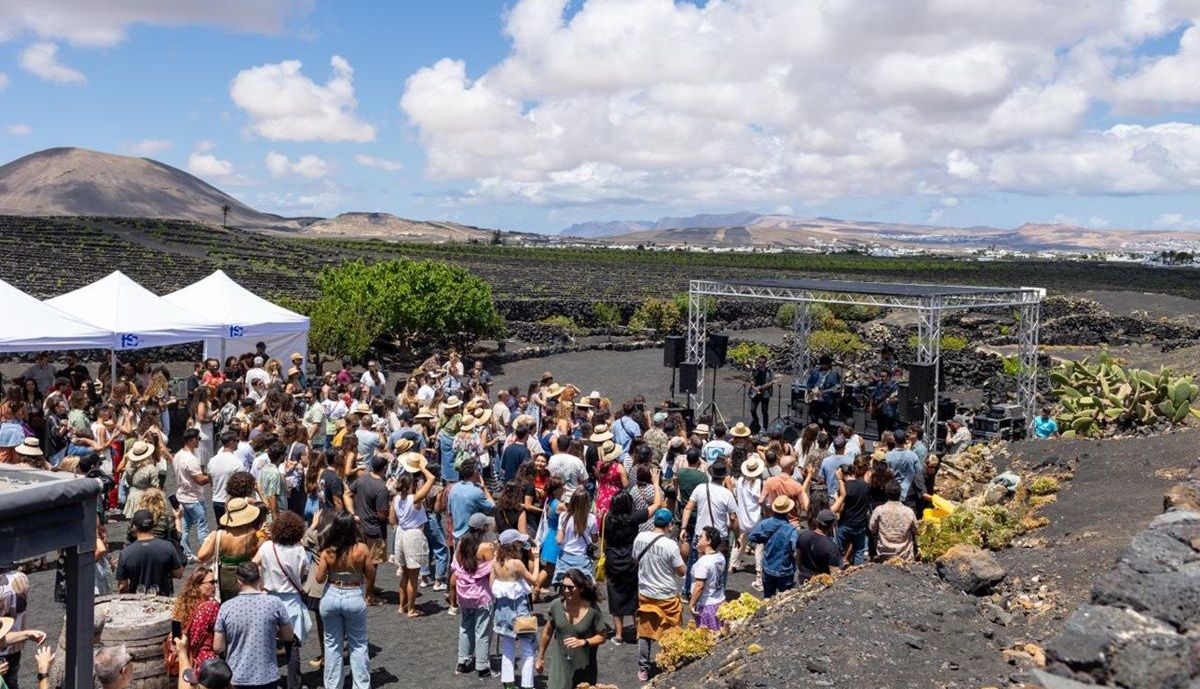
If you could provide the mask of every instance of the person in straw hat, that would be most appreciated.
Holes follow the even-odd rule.
[[[771,514],[751,530],[747,537],[749,542],[762,546],[762,581],[764,597],[769,598],[780,592],[791,590],[795,585],[795,553],[799,532],[789,519],[797,504],[785,495],[779,495],[770,503]]]
[[[153,460],[156,453],[156,446],[146,441],[139,440],[134,442],[123,458],[123,470],[122,479],[127,486],[124,514],[126,518],[131,518],[138,507],[142,491],[151,487],[161,487],[158,469]]]
[[[414,617],[421,615],[415,604],[420,571],[429,565],[429,545],[425,533],[425,527],[428,520],[426,500],[435,484],[435,477],[428,471],[426,458],[419,452],[404,452],[398,459],[401,471],[396,483],[396,494],[393,499],[388,522],[395,527],[393,560],[397,566],[399,604],[396,613]]]
[[[731,549],[730,562],[730,570],[733,571],[739,567],[741,554],[751,549],[748,539],[748,534],[761,520],[761,498],[765,468],[765,463],[758,455],[752,455],[741,464],[740,475],[736,480],[734,487],[740,535],[737,545]],[[754,555],[757,589],[761,589],[761,565],[762,559],[761,548],[753,547]]]
[[[626,468],[620,460],[622,453],[622,448],[610,439],[600,441],[598,448],[600,456],[594,470],[596,489],[595,512],[602,521],[608,511],[611,501],[616,494],[628,487],[629,483],[629,477]],[[597,435],[593,433],[592,438],[594,443]]]
[[[210,533],[197,552],[197,558],[202,562],[212,562],[218,577],[218,591],[222,601],[238,594],[238,588],[234,572],[237,566],[252,559],[264,536],[258,532],[264,515],[264,511],[243,497],[233,497],[228,500],[225,511],[219,522],[223,528]],[[234,475],[250,476],[240,472]]]
[[[462,417],[461,411],[462,403],[458,397],[450,396],[440,406],[436,425],[439,451],[441,460],[441,478],[447,482],[458,481],[458,474],[455,460],[458,441],[458,437],[461,433]]]

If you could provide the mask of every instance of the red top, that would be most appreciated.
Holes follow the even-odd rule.
[[[209,600],[201,603],[194,611],[185,631],[188,637],[188,650],[191,661],[194,667],[198,667],[209,659],[218,657],[213,648],[214,629],[220,606],[216,600]]]

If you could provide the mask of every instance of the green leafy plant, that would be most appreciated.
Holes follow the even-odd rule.
[[[1061,487],[1059,481],[1055,478],[1051,476],[1040,476],[1029,482],[1027,489],[1028,493],[1035,496],[1041,496],[1050,495],[1058,492]]]
[[[759,356],[770,357],[771,353],[770,347],[764,343],[751,341],[740,341],[728,347],[727,357],[737,365],[743,367],[750,367]]]
[[[716,316],[717,302],[715,298],[710,296],[703,296],[699,299],[707,320]],[[689,294],[686,292],[681,292],[673,295],[671,299],[681,313],[685,318],[689,311]]]
[[[621,309],[615,305],[604,302],[595,302],[592,306],[594,315],[598,324],[602,327],[613,328],[621,326]]]
[[[863,349],[867,346],[858,335],[845,331],[817,330],[810,334],[808,343],[810,351],[818,355],[842,356],[852,354]]]
[[[1022,372],[1023,368],[1018,357],[1014,355],[1002,357],[1003,374],[1012,377],[1017,377]]]
[[[844,321],[861,322],[868,322],[876,319],[882,316],[884,312],[884,307],[855,304],[830,304],[828,307],[835,317]]]
[[[837,317],[828,305],[815,303],[808,305],[810,323],[813,330],[826,330],[839,331],[846,330],[847,326],[845,321]],[[784,303],[778,309],[776,315],[776,324],[781,328],[791,330],[794,326],[794,321],[797,310],[801,306],[795,303]]]
[[[637,308],[629,322],[630,327],[636,329],[647,329],[659,332],[677,332],[681,328],[683,320],[683,313],[676,302],[672,300],[657,298],[648,298]]]
[[[965,337],[954,335],[943,335],[940,339],[939,346],[942,351],[953,352],[963,351],[969,346],[969,342]],[[917,335],[910,335],[907,340],[908,346],[915,351],[919,346],[919,340]]]
[[[737,599],[723,603],[718,608],[716,617],[723,622],[728,623],[748,618],[753,615],[764,605],[764,601],[744,591]]]
[[[1063,362],[1048,373],[1061,407],[1055,417],[1064,437],[1101,435],[1111,428],[1144,426],[1162,423],[1179,424],[1190,415],[1200,417],[1200,410],[1191,407],[1200,393],[1200,389],[1191,376],[1178,376],[1163,367],[1157,372],[1123,367],[1104,356],[1094,365],[1085,358],[1081,361]]]
[[[937,522],[922,521],[918,533],[918,547],[921,559],[925,561],[934,561],[955,545],[968,544],[994,550],[1006,547],[1023,531],[1018,519],[1007,508],[1000,506],[985,506],[974,508],[961,508]]]
[[[664,632],[659,640],[660,648],[655,659],[660,668],[669,672],[674,671],[711,653],[718,636],[713,631],[696,626],[692,621],[688,627],[675,627]]]
[[[550,326],[558,327],[562,328],[570,334],[575,335],[580,334],[583,330],[571,317],[563,315],[554,315],[540,320],[539,323]]]

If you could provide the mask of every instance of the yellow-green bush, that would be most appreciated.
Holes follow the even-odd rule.
[[[562,328],[571,334],[579,334],[583,330],[571,317],[563,315],[555,315],[543,319],[538,322],[544,325],[553,326]]]
[[[918,534],[918,547],[921,559],[925,561],[935,560],[955,545],[968,544],[995,550],[1006,547],[1022,532],[1018,519],[1003,506],[985,506],[984,507],[960,509],[937,522],[922,522]]]
[[[739,366],[747,367],[752,365],[755,360],[760,356],[770,357],[771,351],[769,346],[761,342],[745,341],[740,341],[735,344],[730,346],[727,352],[728,358]]]
[[[660,649],[655,659],[659,667],[665,671],[674,671],[711,653],[717,637],[713,631],[697,627],[693,621],[687,628],[679,627],[670,629],[663,633],[659,641]]]
[[[866,347],[859,336],[853,333],[844,331],[818,330],[811,333],[809,337],[809,351],[819,356],[826,354],[833,356],[852,354]]]
[[[829,306],[822,304],[809,304],[809,316],[811,325],[813,329],[838,331],[847,330],[846,322],[836,316]],[[778,327],[789,330],[793,328],[796,311],[799,306],[795,303],[784,303],[777,309],[776,320]]]
[[[629,324],[632,329],[650,329],[660,332],[674,332],[679,330],[682,324],[683,313],[677,303],[671,299],[647,298],[637,309],[631,318]]]
[[[756,613],[763,605],[763,601],[747,592],[743,592],[737,599],[723,603],[718,608],[716,617],[723,622],[728,623],[747,618]]]
[[[1060,490],[1060,483],[1056,478],[1049,476],[1042,476],[1034,479],[1029,483],[1027,489],[1029,494],[1037,496],[1041,496],[1050,495],[1056,493]]]

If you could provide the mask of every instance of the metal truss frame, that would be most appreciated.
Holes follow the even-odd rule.
[[[689,282],[687,345],[687,362],[697,364],[697,392],[688,396],[692,405],[697,408],[705,404],[705,345],[707,337],[707,324],[704,300],[708,297],[766,300],[796,303],[796,312],[793,322],[794,341],[792,350],[793,378],[803,375],[811,365],[808,341],[811,331],[810,304],[819,303],[857,305],[916,310],[919,316],[917,363],[938,364],[940,357],[941,322],[944,312],[1005,307],[1017,309],[1019,316],[1017,332],[1019,369],[1018,378],[1018,400],[1022,408],[1029,434],[1036,414],[1037,350],[1040,321],[1040,304],[1045,295],[1044,288],[957,288],[953,291],[942,291],[932,285],[927,294],[892,294],[813,289],[805,287],[764,284],[693,280]],[[939,367],[935,367],[934,400],[925,404],[925,428],[927,442],[935,442],[937,400],[941,384]]]

